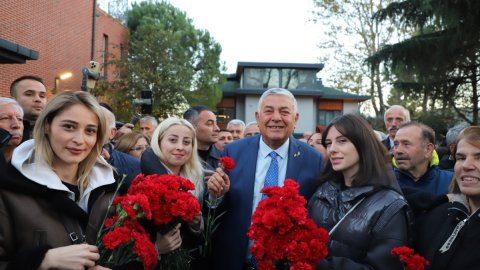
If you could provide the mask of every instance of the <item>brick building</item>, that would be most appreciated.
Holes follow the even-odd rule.
[[[0,96],[9,96],[9,86],[14,79],[20,76],[30,74],[37,75],[43,78],[49,92],[55,88],[55,78],[64,72],[72,72],[73,76],[69,79],[58,82],[59,91],[65,89],[80,90],[82,78],[82,68],[86,67],[91,59],[92,45],[93,0],[72,1],[68,0],[54,0],[50,1],[36,0],[3,0],[0,6],[0,37],[38,52],[39,54],[38,60],[31,60],[24,64],[0,64]],[[95,14],[94,60],[102,64],[111,57],[122,58],[122,48],[128,43],[128,31],[126,27],[111,17],[97,6]],[[115,79],[117,72],[113,66],[102,67],[101,74],[111,81]]]

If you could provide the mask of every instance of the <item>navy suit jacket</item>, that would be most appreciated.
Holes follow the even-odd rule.
[[[232,158],[236,164],[235,168],[229,173],[230,183],[230,189],[225,195],[217,213],[219,212],[226,211],[220,222],[220,226],[215,234],[215,238],[213,246],[213,258],[214,269],[223,270],[241,270],[245,262],[248,243],[247,231],[251,223],[254,187],[256,167],[260,135],[257,135],[236,141],[227,145],[224,150],[224,155]],[[316,189],[317,181],[321,173],[323,167],[321,154],[309,145],[299,141],[293,137],[290,137],[286,175],[286,179],[292,179],[298,182],[300,185],[299,191],[308,201]]]
[[[387,135],[387,138],[383,140],[382,139],[382,143],[387,149],[388,150],[390,151],[391,149],[390,139]]]

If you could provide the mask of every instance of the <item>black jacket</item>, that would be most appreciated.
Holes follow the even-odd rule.
[[[446,270],[454,270],[458,269],[467,270],[480,268],[480,258],[478,250],[480,246],[480,211],[477,211],[469,217],[467,208],[464,204],[457,202],[448,202],[438,206],[426,213],[423,217],[419,218],[416,226],[417,230],[417,235],[414,247],[418,253],[426,258],[430,262],[430,266],[425,269]],[[466,221],[464,226],[458,230],[458,234],[447,251],[441,253],[440,249],[451,235],[456,227],[462,220]]]
[[[0,269],[20,269],[25,270],[38,268],[43,259],[45,254],[49,249],[73,244],[68,234],[73,233],[80,237],[83,232],[88,243],[95,244],[97,230],[100,226],[105,216],[108,204],[116,188],[115,184],[101,186],[93,190],[90,194],[88,202],[88,213],[82,209],[62,191],[52,189],[28,179],[10,164],[2,164],[0,170],[3,175],[0,179]]]
[[[399,260],[390,254],[392,248],[408,244],[409,236],[409,218],[407,217],[408,207],[406,202],[402,195],[393,189],[376,189],[372,186],[356,187],[342,189],[340,185],[331,181],[327,181],[320,186],[309,201],[308,208],[309,215],[313,218],[316,224],[330,230],[361,199],[365,198],[358,206],[341,221],[335,231],[330,235],[328,247],[328,257],[320,262],[316,269],[335,269],[339,270],[362,269],[404,269]]]

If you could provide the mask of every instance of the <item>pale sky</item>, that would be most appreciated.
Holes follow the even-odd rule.
[[[321,39],[321,26],[308,20],[312,18],[313,0],[245,0],[241,1],[235,0],[169,0],[172,5],[186,12],[187,16],[192,19],[196,28],[208,30],[213,38],[222,46],[221,60],[225,62],[228,73],[235,73],[238,62],[278,62],[301,63],[318,63],[321,53],[317,46]],[[98,0],[99,5],[107,11],[107,0]]]

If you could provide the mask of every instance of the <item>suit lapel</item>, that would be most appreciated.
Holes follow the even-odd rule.
[[[298,176],[299,172],[304,156],[301,150],[303,150],[302,149],[297,140],[291,136],[290,138],[290,142],[288,154],[288,158],[286,175],[286,179],[292,179],[296,181],[298,181]]]
[[[252,209],[253,205],[253,197],[255,181],[255,175],[257,162],[257,158],[259,147],[259,140],[260,136],[258,136],[258,139],[250,141],[248,147],[249,148],[245,150],[250,152],[249,155],[242,155],[248,159],[244,160],[245,164],[243,175],[244,174],[246,178],[241,180],[247,182],[246,186],[245,184],[246,189],[244,194],[247,195],[246,201],[248,205],[248,209]]]

